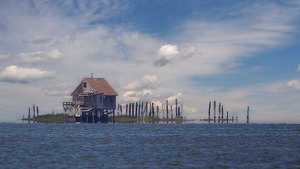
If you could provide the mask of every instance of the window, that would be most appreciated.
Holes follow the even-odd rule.
[[[113,103],[113,97],[110,97],[110,103]]]
[[[87,83],[85,81],[83,84],[84,89],[85,88],[87,87]]]

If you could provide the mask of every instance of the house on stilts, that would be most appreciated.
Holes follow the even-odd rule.
[[[114,117],[116,106],[116,96],[118,96],[117,92],[113,89],[111,85],[103,78],[95,78],[94,79],[92,75],[91,78],[86,78],[82,80],[82,81],[74,91],[71,95],[72,97],[72,102],[63,102],[63,107],[68,116],[72,118],[77,122],[98,123],[104,123],[108,122],[108,116],[110,113]]]

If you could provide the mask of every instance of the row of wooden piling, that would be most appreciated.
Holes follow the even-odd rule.
[[[148,117],[146,116],[150,117],[155,118],[153,117],[159,118],[160,110],[159,111],[159,106],[155,106],[154,103],[142,102],[136,102],[134,103],[129,103],[124,105],[118,104],[117,107],[117,115],[120,116],[125,116],[139,118]],[[163,114],[163,119],[165,118],[169,119],[170,118],[174,118],[173,115],[173,109],[171,104],[170,107],[171,110],[169,112],[169,104],[167,99],[165,103],[166,104],[162,104],[161,111]],[[175,118],[178,117],[182,117],[182,108],[180,107],[178,107],[178,101],[179,100],[175,99]],[[125,111],[123,115],[123,112],[123,108],[125,108]],[[164,116],[165,111],[166,113],[166,117]],[[156,107],[156,111],[155,113],[155,109]]]
[[[213,104],[214,118],[212,119],[210,118],[211,112],[211,101],[209,101],[208,116],[208,120],[207,120],[210,124],[210,121],[214,121],[215,124],[217,120],[219,124],[221,122],[223,123],[225,120],[228,124],[228,122],[230,119],[228,117],[228,110],[226,113],[226,119],[224,119],[224,107],[221,103],[220,101],[218,105],[219,109],[219,113],[218,120],[216,118],[216,101],[213,102]],[[247,123],[249,123],[249,105],[247,108]],[[231,120],[233,123],[234,119],[234,116],[232,116]],[[236,116],[236,122],[238,122],[238,116]]]
[[[32,108],[33,118],[38,117],[39,117],[39,109],[37,105],[36,107],[34,103]],[[31,117],[31,113],[30,115],[31,111],[30,113],[30,108],[29,106],[28,113],[28,119],[32,118]],[[24,120],[24,115],[23,118]]]

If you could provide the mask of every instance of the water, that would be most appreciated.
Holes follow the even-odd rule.
[[[0,168],[300,168],[300,125],[296,124],[178,124],[53,124],[46,124],[40,123],[30,124],[8,123],[0,123]]]

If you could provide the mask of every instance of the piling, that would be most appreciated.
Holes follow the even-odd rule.
[[[173,115],[172,104],[171,107],[171,119],[173,119]]]
[[[33,110],[32,108],[33,112],[33,118],[35,118],[35,104],[33,104]]]
[[[136,102],[135,117],[139,116],[138,115],[138,103]]]
[[[126,104],[126,116],[128,116],[128,104]]]
[[[148,102],[146,102],[144,114],[144,116],[147,116],[148,106]]]
[[[132,103],[132,117],[134,117],[134,103]]]
[[[218,122],[220,122],[220,118],[221,110],[221,103],[219,101],[219,111]]]
[[[168,109],[168,100],[166,100],[166,111],[167,117],[166,117],[168,120],[169,116],[168,112],[169,114]]]
[[[144,106],[142,101],[141,110],[141,117],[143,117],[143,107],[144,109],[143,105]]]
[[[131,116],[131,103],[129,103],[129,109],[128,116]]]
[[[117,114],[119,117],[119,109],[120,111],[119,107],[120,105],[118,103],[117,110]]]
[[[39,116],[39,111],[38,106],[36,106],[37,116],[38,118]]]
[[[247,123],[249,123],[249,105],[247,108]]]
[[[123,115],[122,112],[122,105],[120,105],[120,109],[121,115]]]
[[[222,124],[223,122],[223,104],[222,106]]]
[[[228,112],[227,110],[227,115],[226,120],[228,124]]]
[[[159,106],[157,106],[157,118],[159,118]]]
[[[28,119],[30,119],[30,109],[29,107],[28,114]]]
[[[211,101],[209,101],[209,105],[208,114],[208,118],[210,124],[210,113],[211,105]]]
[[[216,101],[214,101],[214,124],[216,121]]]
[[[175,99],[175,105],[176,117],[178,117],[178,108],[177,103],[178,105],[178,101],[179,100]]]
[[[152,103],[152,117],[154,117],[154,103]]]

